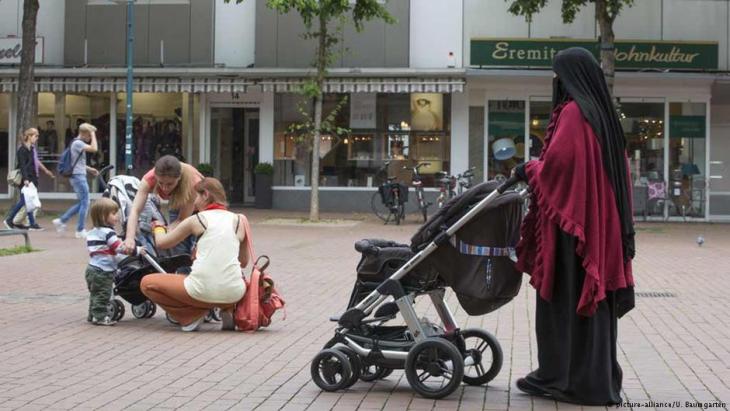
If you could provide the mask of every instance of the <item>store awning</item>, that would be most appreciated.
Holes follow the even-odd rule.
[[[134,92],[187,93],[244,93],[254,86],[257,91],[284,93],[283,92],[297,92],[305,81],[306,77],[265,77],[259,78],[231,76],[211,76],[201,77],[180,77],[162,76],[136,77],[134,81]],[[418,77],[336,77],[326,80],[325,93],[402,93],[433,92],[442,93],[463,92],[466,79],[455,77],[425,78]],[[101,77],[61,76],[55,77],[37,76],[35,82],[36,92],[66,92],[71,93],[126,92],[126,77]],[[18,87],[17,77],[0,77],[0,92],[7,93],[17,92]]]
[[[188,92],[197,93],[227,93],[234,92],[245,93],[252,86],[256,86],[255,82],[243,79],[209,78],[148,77],[150,78],[134,78],[134,92],[149,92],[172,93]],[[67,92],[71,93],[78,92],[126,92],[126,78],[70,77],[38,77],[35,81],[35,91],[40,92]],[[0,92],[17,92],[18,84],[16,80],[11,78],[0,79]]]
[[[325,93],[410,93],[429,92],[444,93],[463,92],[466,80],[458,78],[336,78],[327,80],[324,90]],[[304,80],[300,79],[270,79],[260,81],[263,91],[286,92],[298,92]]]

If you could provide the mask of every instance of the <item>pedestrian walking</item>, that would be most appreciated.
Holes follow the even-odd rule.
[[[22,176],[21,187],[26,187],[32,184],[38,187],[38,178],[37,169],[34,161],[35,155],[35,145],[39,136],[38,130],[34,128],[29,128],[23,134],[23,139],[22,144],[18,147],[16,156],[18,168]],[[9,229],[14,229],[16,228],[34,230],[42,230],[42,227],[38,225],[32,212],[27,213],[30,225],[28,226],[17,225],[12,222],[19,211],[26,206],[25,201],[25,196],[21,193],[18,201],[10,211],[4,222],[5,227]]]
[[[85,238],[86,234],[85,226],[89,205],[89,187],[87,179],[87,172],[96,177],[99,173],[96,169],[87,166],[87,160],[86,153],[96,153],[98,150],[98,146],[96,134],[96,127],[88,123],[84,123],[79,126],[79,132],[77,137],[70,144],[71,162],[73,165],[73,170],[70,178],[70,182],[77,196],[78,202],[67,210],[61,217],[53,220],[53,224],[59,233],[63,232],[66,228],[66,224],[74,215],[78,215],[78,221],[75,234],[76,238]]]
[[[519,389],[531,395],[544,396],[560,401],[590,405],[617,404],[621,402],[622,370],[617,361],[617,319],[633,308],[633,280],[631,262],[635,254],[630,182],[626,152],[626,141],[600,66],[591,53],[583,48],[571,48],[557,53],[553,63],[553,111],[540,157],[517,167],[513,172],[529,184],[533,193],[529,211],[523,222],[521,240],[518,246],[518,269],[531,275],[530,283],[537,291],[535,324],[538,350],[538,368],[516,382]]]

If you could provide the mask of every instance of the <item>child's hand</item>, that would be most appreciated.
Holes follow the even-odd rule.
[[[141,256],[148,254],[145,248],[140,246],[141,247],[137,247],[137,254]]]

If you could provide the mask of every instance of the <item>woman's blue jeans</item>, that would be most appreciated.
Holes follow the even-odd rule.
[[[85,230],[84,229],[89,207],[89,186],[85,175],[79,174],[75,174],[69,179],[79,202],[68,209],[60,218],[61,222],[65,224],[68,221],[75,215],[78,214],[77,232]]]
[[[21,192],[19,200],[11,210],[6,220],[12,222],[16,215],[25,205],[24,195]],[[36,224],[34,216],[32,212],[27,213],[30,225],[32,226]]]

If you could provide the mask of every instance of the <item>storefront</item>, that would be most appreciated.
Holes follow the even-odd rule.
[[[694,72],[668,72],[673,69],[700,71],[717,67],[717,43],[639,43],[619,43],[617,47],[617,72],[614,92],[619,101],[619,115],[627,141],[634,198],[634,212],[637,219],[658,220],[719,220],[726,216],[721,208],[713,209],[712,179],[728,179],[730,175],[718,175],[715,165],[730,160],[730,154],[715,153],[711,159],[712,148],[726,143],[713,143],[711,136],[711,106],[713,85],[717,75]],[[471,41],[472,63],[483,68],[468,71],[468,87],[470,106],[469,156],[471,165],[476,166],[487,179],[505,178],[516,164],[539,156],[551,110],[552,71],[546,70],[554,53],[563,48],[577,45],[592,49],[595,43],[575,41],[479,39]],[[650,70],[632,71],[625,70],[648,66]]]
[[[463,102],[464,79],[459,77],[433,78],[341,78],[328,81],[322,114],[326,117],[337,107],[336,114],[329,119],[333,129],[339,128],[341,133],[325,133],[320,138],[320,202],[322,210],[365,212],[371,211],[370,200],[377,187],[390,175],[409,186],[413,178],[410,168],[421,163],[428,163],[419,169],[429,195],[436,197],[436,173],[466,168],[466,124],[455,122],[452,111]],[[303,112],[313,114],[313,107],[292,89],[286,88],[281,80],[271,87],[277,92],[274,96],[274,126],[273,153],[274,175],[274,208],[305,210],[309,207],[312,150],[311,143],[293,126],[303,121]],[[454,151],[455,135],[462,136],[464,152]],[[450,70],[449,75],[460,74],[461,70]],[[407,210],[414,206],[412,201],[407,204]]]
[[[139,176],[151,168],[157,158],[168,153],[196,165],[206,162],[222,182],[233,204],[252,204],[255,199],[254,168],[260,161],[274,164],[274,208],[304,210],[308,208],[311,173],[311,143],[292,130],[292,125],[303,120],[300,110],[312,111],[311,105],[304,105],[297,91],[302,83],[302,70],[283,71],[296,77],[271,77],[271,72],[250,70],[237,73],[198,73],[193,78],[189,70],[181,70],[187,77],[177,76],[170,70],[140,69],[140,78],[135,78],[133,138],[133,174]],[[320,185],[323,210],[352,211],[370,211],[370,196],[384,175],[393,175],[407,184],[413,176],[403,168],[423,162],[430,164],[420,169],[429,190],[435,191],[435,173],[466,169],[466,125],[453,122],[452,107],[465,107],[463,70],[449,70],[437,77],[421,78],[410,73],[396,78],[364,76],[331,79],[326,86],[325,115],[338,104],[342,106],[332,123],[344,133],[322,135],[320,155]],[[76,134],[79,123],[90,122],[96,126],[100,149],[97,155],[89,156],[89,164],[97,168],[109,165],[123,169],[126,119],[125,84],[121,69],[92,70],[72,76],[71,70],[55,70],[52,78],[41,68],[37,77],[38,107],[36,123],[40,133],[38,150],[42,163],[55,171],[60,153]],[[2,173],[15,161],[13,129],[16,83],[11,74],[0,80],[0,154]],[[53,179],[41,174],[40,189],[42,199],[74,199],[74,193],[64,178]],[[452,149],[452,132],[462,136],[462,151]],[[3,180],[0,187],[0,198],[10,198],[11,191]],[[92,193],[99,194],[98,184],[90,178]],[[381,170],[387,161],[391,162],[386,170]]]

